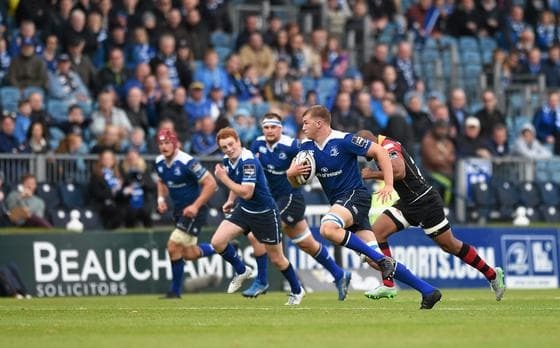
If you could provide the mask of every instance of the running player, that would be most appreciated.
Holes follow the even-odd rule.
[[[390,248],[387,241],[389,236],[410,226],[419,226],[423,228],[426,235],[434,241],[446,252],[456,256],[483,274],[489,282],[494,293],[497,301],[501,300],[506,289],[503,270],[499,267],[493,268],[486,263],[472,246],[455,238],[444,212],[444,206],[441,196],[428,184],[413,160],[400,143],[381,135],[376,136],[368,131],[360,131],[358,134],[374,143],[378,144],[387,150],[391,159],[396,190],[400,198],[393,206],[387,209],[378,217],[373,226],[373,230],[378,241],[380,248],[385,255],[391,256]],[[383,285],[366,293],[367,297],[374,299],[385,298],[392,298],[397,294],[392,280],[384,280]],[[364,168],[361,175],[365,179],[382,179],[382,172],[368,168]]]
[[[383,147],[359,136],[331,129],[331,114],[324,106],[316,105],[303,112],[303,132],[308,139],[302,143],[301,150],[312,151],[316,164],[316,174],[331,204],[331,210],[321,219],[320,234],[332,242],[346,247],[365,255],[379,266],[383,279],[395,278],[418,290],[422,295],[421,309],[431,309],[441,298],[441,292],[429,284],[413,275],[408,268],[376,250],[375,239],[368,218],[371,196],[361,178],[356,156],[365,156],[375,158],[378,162],[382,172],[385,185],[379,192],[380,199],[387,200],[393,190],[393,176],[391,162],[387,152]],[[286,174],[292,185],[297,186],[296,176],[309,172],[309,165],[292,163]]]
[[[197,244],[198,235],[202,226],[206,223],[207,211],[206,203],[214,193],[217,187],[214,177],[195,159],[190,155],[180,150],[177,136],[175,132],[166,128],[159,131],[157,138],[160,155],[156,159],[155,169],[159,178],[157,185],[157,207],[160,214],[168,210],[165,197],[169,194],[173,203],[173,215],[177,226],[170,235],[167,245],[167,250],[170,257],[172,269],[172,282],[170,290],[163,298],[180,298],[184,273],[184,260],[195,260],[202,257],[213,255],[215,251],[211,245],[206,243]]]
[[[286,170],[299,150],[299,142],[295,139],[282,134],[281,116],[274,113],[264,114],[261,125],[264,135],[259,137],[252,145],[251,149],[262,165],[271,193],[279,208],[284,230],[294,243],[329,271],[333,277],[338,291],[338,299],[343,301],[346,297],[351,277],[351,273],[340,268],[329,254],[327,249],[315,240],[304,217],[305,211],[305,202],[300,189],[292,187],[286,176]],[[241,294],[246,297],[256,297],[268,290],[267,256],[262,243],[253,243],[254,237],[249,235],[257,263],[258,273],[257,277],[251,286]]]
[[[232,280],[228,289],[228,294],[237,291],[245,280],[251,277],[252,270],[242,262],[230,242],[234,238],[245,233],[252,232],[257,240],[265,245],[266,252],[270,258],[271,262],[280,270],[290,285],[291,291],[286,305],[299,305],[306,294],[291,264],[283,254],[280,214],[270,192],[263,169],[251,151],[242,147],[238,135],[234,129],[227,127],[219,131],[217,135],[218,145],[225,155],[223,164],[217,164],[215,168],[215,175],[230,191],[229,196],[223,207],[224,213],[230,214],[218,227],[211,241],[213,246],[233,267],[237,273]]]

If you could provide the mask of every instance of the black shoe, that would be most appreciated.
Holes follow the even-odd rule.
[[[422,300],[420,309],[432,309],[435,304],[439,301],[441,300],[442,295],[440,291],[436,289],[430,294],[422,297]]]
[[[159,298],[162,299],[181,299],[181,295],[177,294],[173,292],[169,292]]]
[[[386,256],[378,262],[377,263],[380,268],[381,273],[383,279],[392,279],[394,276],[396,268],[396,262],[393,258]]]

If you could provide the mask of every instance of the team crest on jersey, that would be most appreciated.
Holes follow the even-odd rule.
[[[279,154],[279,158],[283,160],[284,160],[288,157],[287,156],[285,152],[280,152]]]
[[[191,166],[190,168],[192,172],[196,173],[202,170],[202,165],[198,162],[194,162]]]
[[[179,167],[175,167],[173,173],[175,174],[173,175],[179,176],[181,175],[181,171]]]
[[[163,167],[159,166],[158,165],[157,170],[159,173],[163,173]]]
[[[360,147],[364,147],[367,142],[368,141],[364,138],[356,135],[354,135],[351,140],[352,143]]]
[[[243,175],[246,177],[254,177],[256,174],[256,168],[254,164],[244,164],[243,167]]]
[[[332,146],[330,150],[330,155],[331,157],[335,157],[339,155],[339,152],[337,147],[336,146]]]
[[[261,153],[265,153],[267,152],[267,148],[264,146],[259,146],[259,150],[257,150]]]

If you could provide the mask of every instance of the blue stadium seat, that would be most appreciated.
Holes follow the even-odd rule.
[[[54,209],[50,209],[47,214],[51,223],[52,223],[54,227],[59,228],[66,228],[67,223],[70,221],[70,216],[69,211],[66,210],[61,208],[58,208]]]
[[[465,64],[470,64],[468,65],[475,64],[480,65],[481,61],[481,57],[478,51],[464,51],[462,52],[461,53],[461,61]]]
[[[207,226],[214,227],[216,227],[224,220],[225,216],[221,209],[221,207],[219,208],[210,208],[209,211],[207,221]]]
[[[308,76],[304,76],[300,80],[303,86],[304,92],[305,93],[306,93],[311,90],[315,90],[316,88],[316,80],[313,78]]]
[[[464,51],[478,51],[478,43],[476,39],[473,37],[465,36],[459,38],[459,50],[463,52]]]
[[[520,204],[526,207],[535,207],[541,204],[541,195],[539,191],[538,186],[533,182],[521,182],[519,186],[520,196]]]
[[[226,33],[222,31],[216,31],[211,34],[211,42],[214,47],[224,47],[231,48],[232,46],[232,40],[231,35]]]
[[[557,184],[553,182],[548,181],[546,182],[541,182],[537,184],[538,189],[540,193],[542,202],[544,205],[548,205],[555,206],[560,204],[560,190]]]
[[[496,202],[494,188],[492,185],[486,182],[478,182],[480,183],[471,184],[469,187],[470,196],[479,217],[487,218],[489,215],[491,210],[495,208]]]
[[[232,49],[228,47],[215,47],[215,51],[216,51],[219,57],[220,61],[220,63],[224,64],[227,59],[232,52]]]
[[[253,109],[254,109],[253,112],[255,116],[259,119],[270,110],[270,104],[266,102],[262,102],[260,103],[254,104]]]
[[[496,192],[498,207],[501,219],[507,219],[511,218],[515,208],[519,205],[520,201],[520,195],[519,191],[514,183],[506,180],[505,181],[497,182],[496,185]]]
[[[48,102],[47,105],[47,112],[56,120],[63,121],[68,119],[68,105],[65,101],[51,98]]]
[[[560,223],[560,212],[558,208],[556,206],[552,205],[543,205],[539,207],[539,209],[540,213],[544,221],[550,223]]]
[[[3,110],[9,112],[16,112],[18,107],[18,103],[21,97],[19,89],[14,87],[7,86],[0,88],[0,101],[2,105]]]
[[[92,231],[104,229],[99,214],[95,211],[86,207],[85,209],[79,209],[80,215],[80,220],[84,226],[84,231]]]
[[[36,195],[43,200],[50,209],[59,207],[61,201],[59,193],[55,186],[49,183],[42,182],[37,184]]]
[[[40,93],[42,96],[44,101],[45,99],[45,92],[42,88],[38,87],[31,86],[26,88],[25,88],[22,93],[22,96],[25,98],[29,98],[29,96],[33,93]]]
[[[58,184],[58,191],[60,195],[61,199],[61,205],[68,209],[75,209],[84,207],[84,190],[81,184],[73,183],[66,183],[62,182]]]
[[[329,96],[335,96],[338,90],[338,80],[335,78],[320,78],[317,82],[317,90],[318,94],[323,94]]]

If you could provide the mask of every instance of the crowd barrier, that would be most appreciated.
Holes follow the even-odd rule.
[[[101,232],[85,234],[63,233],[0,234],[0,265],[12,261],[19,265],[25,283],[33,295],[39,297],[68,296],[99,296],[156,293],[165,293],[172,275],[165,247],[169,232],[145,232]],[[557,288],[559,281],[559,252],[560,230],[555,228],[465,228],[455,228],[455,234],[461,239],[477,248],[478,252],[491,265],[501,265],[505,270],[507,288]],[[440,288],[466,288],[487,287],[488,283],[478,272],[456,258],[443,252],[418,229],[409,229],[391,237],[390,242],[395,258],[405,263],[414,273]],[[303,279],[305,285],[315,291],[334,289],[330,275],[319,267],[313,259],[286,240],[286,254]],[[218,280],[209,291],[224,291],[233,274],[232,268],[217,255],[194,262],[187,262],[185,266],[186,283],[211,276]],[[344,247],[337,250],[330,244],[325,244],[343,267],[353,271],[352,291],[368,290],[379,284],[378,272],[373,271],[359,261],[359,256]],[[240,253],[247,264],[256,265],[251,249],[244,238],[240,238]],[[283,288],[281,274],[270,267],[271,289],[279,290]],[[211,235],[209,231],[201,236],[201,240],[208,240]],[[318,232],[314,227],[313,231],[317,236]]]

